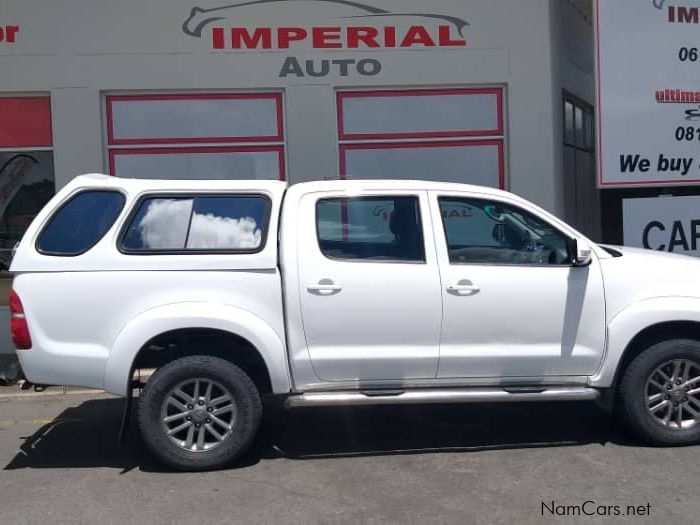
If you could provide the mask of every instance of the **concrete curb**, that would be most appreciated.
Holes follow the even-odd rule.
[[[105,394],[103,390],[69,388],[65,389],[61,387],[48,388],[41,392],[35,392],[33,389],[24,391],[20,390],[17,386],[12,386],[10,387],[4,387],[0,388],[0,400],[13,399],[33,399],[47,396],[82,395],[96,395]]]
[[[46,387],[42,392],[35,392],[33,388],[26,390],[21,390],[20,384],[9,386],[0,386],[0,400],[18,398],[34,398],[44,396],[75,395],[106,394],[105,390],[95,389],[90,389],[78,387],[69,387],[57,385]],[[151,376],[156,369],[141,369],[138,378],[145,383]]]

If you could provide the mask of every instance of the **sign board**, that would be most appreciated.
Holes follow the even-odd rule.
[[[599,174],[601,187],[635,185],[644,186],[700,183],[700,3],[696,0],[596,0],[597,54],[598,66]]]
[[[152,0],[146,10],[139,0],[106,3],[98,7],[96,2],[78,3],[67,10],[52,0],[35,0],[29,8],[27,0],[2,0],[0,12],[0,55],[77,54],[81,56],[152,54],[157,53],[199,55],[198,65],[215,56],[236,63],[236,74],[241,76],[240,66],[250,60],[264,69],[272,62],[275,76],[283,79],[354,78],[365,79],[378,76],[387,67],[392,67],[403,55],[415,67],[416,56],[406,51],[471,51],[472,40],[483,43],[474,33],[489,34],[491,29],[473,19],[479,6],[462,0],[442,0],[432,3],[419,0],[245,0],[232,1],[212,0]],[[260,81],[245,73],[249,86],[260,86]],[[494,22],[502,27],[501,14],[497,9],[493,14]]]
[[[625,245],[696,256],[700,256],[700,196],[685,196],[681,197],[662,197],[623,199],[623,221],[624,241]]]

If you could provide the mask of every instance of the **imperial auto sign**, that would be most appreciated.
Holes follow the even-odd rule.
[[[284,25],[274,26],[270,24],[240,25],[228,22],[238,20],[234,13],[272,4],[288,7],[300,0],[253,0],[222,6],[208,7],[194,6],[182,26],[182,32],[189,36],[207,41],[213,51],[297,51],[308,50],[319,51],[398,49],[463,48],[468,45],[465,33],[470,24],[466,19],[446,14],[427,12],[394,12],[367,4],[346,0],[313,0],[321,6],[346,8],[346,15],[329,17],[329,22],[322,25]],[[328,75],[332,68],[336,68],[342,77],[353,73],[366,76],[376,76],[382,69],[382,63],[373,57],[341,58],[331,57],[319,61],[309,60],[295,56],[287,56],[281,63],[279,76],[320,77]]]

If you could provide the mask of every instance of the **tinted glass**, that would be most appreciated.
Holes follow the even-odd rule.
[[[25,151],[21,152],[2,151],[0,157],[0,306],[8,305],[11,286],[11,275],[8,270],[10,266],[14,247],[21,239],[31,222],[48,201],[53,197],[55,189],[54,184],[53,154],[49,152]],[[12,119],[8,122],[0,123],[0,128],[4,124],[11,125]]]
[[[576,146],[579,147],[584,148],[585,146],[584,125],[583,116],[584,115],[583,110],[579,107],[575,107],[575,126]]]
[[[352,260],[379,260],[421,262],[425,261],[418,199],[414,197],[370,197],[366,198],[337,198],[320,200],[317,204],[317,229],[320,248],[324,255],[330,258]]]
[[[122,240],[122,248],[129,251],[256,251],[263,245],[269,213],[269,200],[261,196],[209,196],[203,197],[191,196],[171,198],[160,197],[148,198],[142,201]]]
[[[76,195],[55,213],[39,236],[37,247],[41,253],[56,255],[77,255],[86,251],[96,244],[112,226],[119,215],[125,203],[125,198],[121,193],[114,191],[87,191]]]
[[[439,199],[448,246],[450,262],[457,263],[512,264],[537,265],[556,265],[569,264],[568,243],[567,237],[546,222],[520,209],[499,203],[472,199],[450,198]]]
[[[584,111],[584,119],[585,141],[584,148],[591,151],[594,147],[594,128],[593,115],[592,111]]]
[[[572,103],[568,101],[564,101],[564,143],[574,145],[575,143],[574,116],[574,107]]]

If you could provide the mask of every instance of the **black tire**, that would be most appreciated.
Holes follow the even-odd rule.
[[[178,359],[159,368],[147,382],[138,403],[138,423],[143,440],[151,452],[160,462],[176,470],[191,471],[202,471],[220,469],[229,466],[244,454],[255,438],[262,417],[262,405],[259,393],[255,385],[248,375],[229,361],[216,357],[196,355]],[[202,379],[215,382],[225,388],[233,399],[236,409],[236,415],[230,434],[219,444],[210,450],[192,451],[183,448],[172,441],[163,425],[161,410],[171,391],[182,382],[196,379]]]
[[[657,369],[665,363],[675,360],[684,360],[691,361],[700,368],[700,341],[687,339],[674,339],[656,343],[648,347],[629,364],[622,374],[618,390],[617,411],[623,422],[640,438],[646,443],[663,446],[682,446],[700,443],[700,422],[688,428],[669,427],[651,415],[647,407],[647,382]]]

